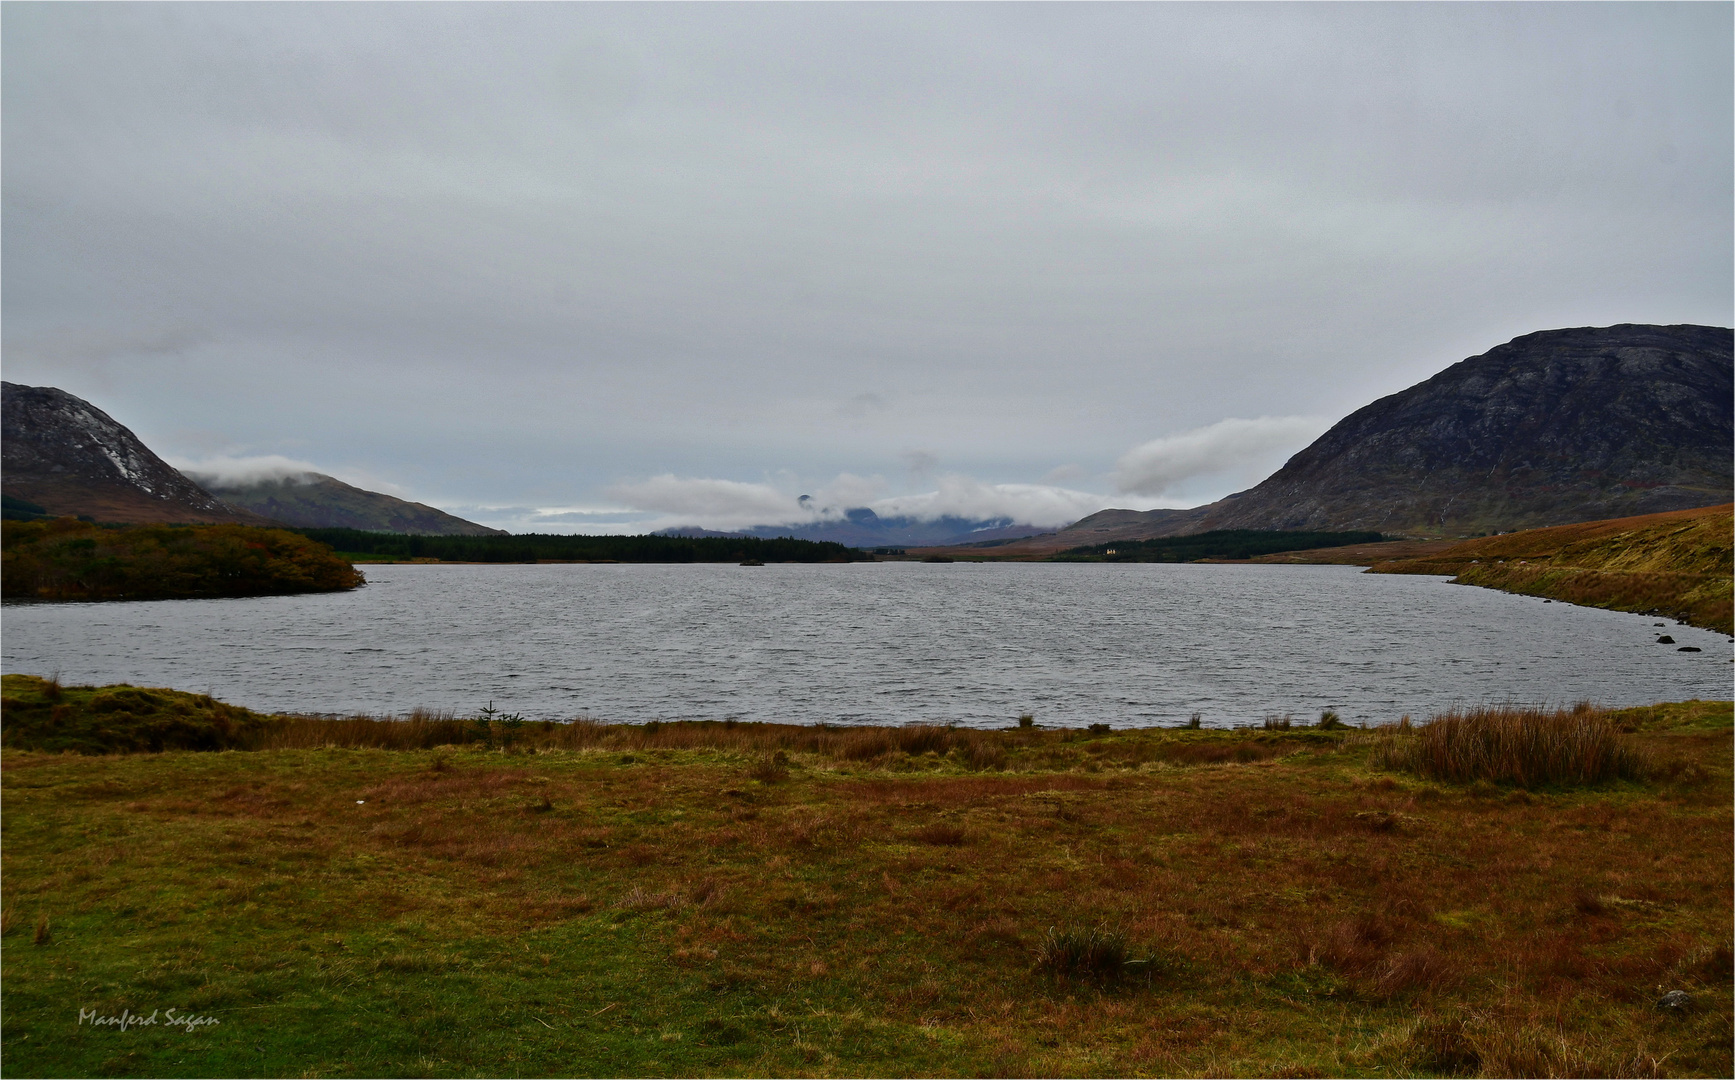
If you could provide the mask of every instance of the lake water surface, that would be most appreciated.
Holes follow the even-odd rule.
[[[589,716],[618,721],[701,718],[847,723],[949,722],[998,727],[1029,711],[1043,724],[1173,725],[1198,711],[1208,726],[1249,723],[1272,713],[1310,719],[1329,706],[1353,721],[1385,721],[1465,703],[1502,702],[1633,704],[1730,696],[1730,645],[1725,636],[1657,620],[1449,584],[1439,578],[1363,574],[1355,567],[1097,564],[874,563],[813,565],[387,565],[365,568],[371,583],[354,593],[230,600],[8,605],[0,645],[5,671],[60,676],[68,683],[126,682],[194,691],[267,711],[401,713],[417,707],[470,713],[486,703],[537,718]],[[1705,651],[1687,654],[1654,642],[1662,632]]]

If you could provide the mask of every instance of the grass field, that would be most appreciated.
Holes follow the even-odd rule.
[[[81,1075],[1513,1075],[1731,1075],[1731,756],[1729,703],[1689,703],[1599,715],[1646,764],[1641,777],[1573,788],[1447,782],[1378,767],[1416,734],[1336,729],[967,733],[829,732],[743,724],[596,728],[579,744],[389,750],[322,747],[95,756],[4,750],[3,1041],[8,1076]],[[91,1025],[126,1012],[159,1016],[156,1026]],[[191,1029],[167,1024],[166,1010],[218,1021]],[[1655,1005],[1675,988],[1693,999],[1680,1010]]]

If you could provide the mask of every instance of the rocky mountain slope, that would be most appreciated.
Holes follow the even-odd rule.
[[[503,531],[480,525],[425,505],[354,487],[330,476],[311,472],[238,484],[194,472],[190,475],[224,502],[299,528],[344,528],[421,535],[506,535]]]
[[[1433,378],[1355,411],[1257,487],[1217,503],[1198,521],[1196,529],[1368,529],[1412,535],[1467,535],[1654,513],[1729,502],[1735,484],[1731,330],[1713,327],[1621,325],[1536,332],[1452,366]]]
[[[109,522],[150,523],[212,523],[271,524],[263,516],[228,505],[166,464],[125,427],[80,398],[52,387],[33,387],[0,382],[0,435],[4,435],[1,484],[5,494],[41,507],[51,515],[82,515]]]
[[[186,476],[161,460],[130,431],[95,406],[58,388],[25,386],[3,383],[4,494],[9,497],[8,516],[29,517],[33,506],[52,515],[83,515],[105,523],[232,523],[305,527],[337,527],[430,535],[494,535],[503,533],[427,506],[360,489],[316,472],[222,486],[215,477]]]

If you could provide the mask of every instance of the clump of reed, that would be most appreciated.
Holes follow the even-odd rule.
[[[1092,927],[1080,926],[1050,927],[1037,948],[1036,964],[1038,968],[1056,976],[1106,982],[1122,976],[1132,962],[1129,944],[1124,932],[1104,924]]]
[[[1450,711],[1418,726],[1383,728],[1371,759],[1376,767],[1409,772],[1431,779],[1462,783],[1479,781],[1523,787],[1589,785],[1621,779],[1643,780],[1651,771],[1643,754],[1626,742],[1606,714],[1583,701],[1573,707],[1552,710],[1504,705]]]
[[[751,778],[767,784],[781,783],[789,778],[789,759],[786,751],[779,750],[756,763],[749,771]]]

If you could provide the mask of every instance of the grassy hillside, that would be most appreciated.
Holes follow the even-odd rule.
[[[1377,563],[1373,573],[1455,574],[1454,581],[1592,606],[1666,615],[1699,626],[1733,634],[1731,604],[1735,558],[1731,504],[1715,507],[1538,529],[1466,541],[1424,557]]]
[[[289,722],[303,745],[259,752],[73,756],[4,749],[4,1010],[8,1076],[50,1075],[1710,1075],[1730,1075],[1730,711],[1727,703],[1691,703],[1587,716],[1650,763],[1644,778],[1569,789],[1430,779],[1376,765],[1421,736],[1405,730],[1097,731],[800,728],[757,724],[569,725],[556,734],[414,750],[343,748],[390,741],[377,722]],[[76,1019],[169,1009],[216,1024],[97,1029]],[[400,726],[406,737],[466,721],[423,718]],[[1691,995],[1684,1009],[1656,1007],[1666,989]],[[8,698],[42,690],[7,680]]]
[[[362,575],[324,545],[285,530],[236,525],[175,526],[171,525],[102,526],[65,517],[51,520],[0,522],[0,560],[4,560],[0,586],[6,599],[83,600],[193,598],[268,595],[353,589],[364,583]]]

